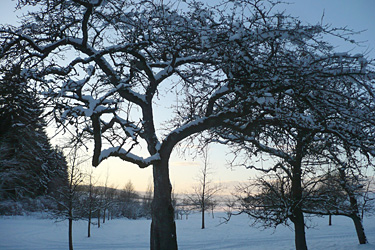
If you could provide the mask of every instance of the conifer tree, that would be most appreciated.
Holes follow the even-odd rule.
[[[7,70],[3,69],[0,75],[0,184],[1,190],[0,199],[10,199],[17,200],[24,197],[34,197],[51,192],[57,186],[66,184],[66,162],[62,153],[57,149],[52,148],[45,130],[46,124],[42,116],[43,110],[35,92],[28,86],[24,82],[20,76],[20,70],[16,67]]]

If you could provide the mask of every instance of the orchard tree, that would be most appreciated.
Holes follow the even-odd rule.
[[[308,213],[326,215],[340,215],[349,217],[353,220],[359,243],[364,245],[367,241],[362,221],[363,219],[360,212],[361,208],[364,204],[366,192],[365,189],[367,179],[364,173],[368,166],[373,166],[373,164],[367,160],[350,158],[350,160],[344,160],[334,155],[334,161],[335,167],[333,173],[329,173],[323,176],[321,182],[322,186],[315,193],[315,199],[317,202],[312,206],[307,206],[304,212]]]
[[[164,5],[158,1],[90,0],[19,0],[18,8],[33,6],[32,10],[23,16],[19,27],[0,27],[1,43],[0,57],[2,66],[17,63],[22,65],[21,75],[40,90],[52,111],[56,122],[67,131],[76,135],[77,142],[85,143],[89,140],[94,142],[92,165],[96,166],[109,157],[118,157],[125,161],[135,164],[142,168],[153,166],[154,197],[152,204],[151,249],[177,249],[177,242],[173,208],[171,201],[171,188],[168,162],[172,151],[176,144],[188,137],[214,126],[218,126],[227,118],[246,114],[245,110],[225,109],[225,96],[230,92],[218,64],[225,59],[221,55],[233,35],[231,19],[223,19],[219,17],[220,12],[210,9],[195,1],[185,5],[185,11],[179,11],[173,6]],[[173,123],[170,130],[161,135],[157,134],[154,106],[163,95],[173,89],[191,101],[190,108],[193,114]],[[147,154],[138,154],[141,145],[147,147]]]
[[[221,131],[222,143],[233,144],[237,156],[241,150],[250,157],[259,156],[273,158],[275,163],[265,167],[246,162],[242,162],[246,167],[259,170],[265,173],[281,171],[290,184],[289,211],[283,214],[284,218],[291,220],[294,224],[296,249],[307,249],[305,235],[303,209],[306,196],[316,183],[316,178],[319,173],[319,168],[336,162],[340,159],[339,169],[350,171],[353,162],[364,156],[369,165],[373,165],[374,151],[373,147],[375,127],[372,85],[356,76],[361,74],[354,69],[342,74],[338,72],[333,74],[323,73],[314,76],[315,72],[308,73],[308,79],[301,77],[291,85],[293,78],[285,81],[291,88],[278,93],[268,93],[265,99],[259,99],[265,102],[265,109],[270,111],[264,117],[263,121],[258,120],[258,125],[254,123],[233,121],[231,130]],[[344,69],[341,60],[335,63],[334,54],[330,60]],[[344,84],[329,86],[336,81]],[[360,239],[361,245],[367,242]],[[285,206],[281,202],[279,206]],[[319,89],[314,89],[315,85]]]
[[[236,188],[237,190],[234,196],[235,200],[227,204],[228,209],[230,209],[227,219],[231,218],[229,216],[243,213],[247,214],[254,220],[254,224],[260,223],[264,227],[275,227],[281,224],[289,225],[289,213],[292,209],[291,184],[290,180],[281,170],[276,172],[263,175],[252,180],[251,179],[249,184],[244,184],[240,185]]]
[[[335,162],[337,157],[344,163],[339,165],[347,170],[356,159],[364,157],[370,165],[375,154],[374,147],[375,136],[374,69],[373,62],[361,54],[337,53],[322,37],[333,35],[347,41],[350,31],[343,29],[330,29],[327,25],[306,26],[297,20],[281,15],[269,15],[268,9],[259,1],[246,1],[261,10],[261,14],[251,29],[243,25],[241,34],[232,38],[237,42],[227,60],[226,72],[230,84],[236,85],[239,94],[232,100],[234,105],[252,109],[253,117],[238,117],[224,121],[225,125],[212,129],[213,133],[206,140],[230,145],[237,160],[234,164],[238,164],[267,173],[281,171],[289,180],[291,197],[291,208],[285,216],[294,223],[296,249],[307,249],[303,208],[304,195],[303,188],[317,171],[317,166]],[[274,158],[274,164],[264,167],[253,164],[252,159],[257,156]],[[252,39],[258,39],[266,41],[253,47]],[[254,55],[254,50],[268,52]],[[263,28],[255,29],[256,25]]]
[[[325,173],[327,166],[324,166],[323,170],[315,169],[314,174],[308,175],[305,170],[302,180],[302,197],[300,201],[303,214],[324,215],[330,215],[329,222],[331,226],[331,215],[347,216],[353,220],[359,243],[363,244],[367,243],[366,237],[360,214],[360,210],[364,204],[364,188],[365,180],[363,175],[353,168],[342,168],[333,170],[333,172]],[[295,209],[291,178],[282,169],[275,169],[253,180],[247,185],[242,185],[237,188],[236,197],[237,202],[236,211],[250,215],[254,220],[254,224],[259,223],[265,227],[275,227],[281,224],[289,225],[291,213]]]

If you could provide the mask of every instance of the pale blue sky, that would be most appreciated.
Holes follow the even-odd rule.
[[[369,52],[369,56],[375,58],[375,0],[295,0],[293,4],[280,6],[280,9],[285,11],[293,16],[297,16],[303,21],[313,24],[320,23],[323,14],[324,12],[324,23],[332,24],[332,26],[341,27],[347,26],[349,28],[359,31],[363,30],[362,33],[353,37],[358,41],[364,41],[363,46],[354,52]],[[109,173],[109,182],[120,188],[124,186],[129,179],[134,183],[136,190],[143,191],[151,180],[151,168],[141,169],[134,165],[122,162],[121,160],[113,159],[104,162],[95,170],[95,174],[100,177],[99,182],[103,182],[108,171]],[[202,163],[199,159],[195,161],[187,157],[187,159],[181,158],[175,154],[171,159],[170,169],[172,185],[174,186],[177,192],[188,192],[195,181]],[[247,170],[240,168],[232,169],[228,169],[225,163],[226,159],[225,150],[222,146],[214,146],[211,149],[210,159],[214,174],[213,178],[222,183],[233,183],[236,181],[246,181],[252,174]],[[0,23],[9,23],[14,24],[17,19],[14,11],[15,1],[9,0],[0,0]],[[352,49],[353,45],[341,44],[336,50],[345,50]]]

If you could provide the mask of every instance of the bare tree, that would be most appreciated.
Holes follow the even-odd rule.
[[[361,221],[359,220],[358,207],[353,191],[358,189],[358,184],[349,180],[345,172],[351,172],[356,169],[358,172],[350,177],[355,179],[361,176],[361,166],[354,164],[357,158],[353,155],[359,155],[359,151],[350,153],[350,158],[345,165],[340,164],[337,169],[341,176],[339,180],[341,186],[341,190],[350,198],[350,212],[339,212],[332,210],[323,213],[318,207],[319,202],[323,202],[324,206],[331,202],[340,198],[337,194],[335,199],[330,193],[325,200],[323,196],[317,196],[315,201],[311,195],[322,180],[318,176],[324,174],[324,170],[320,171],[320,168],[324,169],[338,159],[338,157],[331,158],[330,149],[332,145],[320,144],[319,137],[315,135],[311,137],[304,133],[300,136],[295,129],[291,137],[287,140],[278,139],[279,147],[275,144],[271,147],[269,145],[255,143],[262,150],[279,159],[272,167],[261,168],[250,166],[263,172],[266,176],[256,181],[258,187],[263,188],[259,195],[254,195],[254,191],[241,199],[243,210],[264,223],[266,226],[277,225],[284,223],[291,219],[295,227],[296,249],[306,249],[304,213],[327,214],[345,214],[351,218],[355,224],[358,235],[359,242],[364,245],[366,241]],[[346,153],[344,151],[337,155],[341,156]],[[371,165],[370,160],[365,163]],[[327,180],[332,182],[334,178]],[[332,193],[334,189],[329,188]],[[273,132],[273,137],[277,134]]]
[[[94,200],[93,181],[93,176],[92,171],[90,171],[89,178],[88,195],[87,205],[88,217],[88,226],[87,237],[91,237],[91,232],[92,216],[94,204]]]
[[[153,184],[149,183],[146,190],[144,197],[143,195],[142,210],[143,210],[142,213],[143,216],[149,219],[151,218],[152,208],[153,192],[152,185]]]
[[[141,216],[141,206],[139,201],[138,200],[139,196],[135,190],[133,184],[130,179],[121,191],[120,189],[119,198],[120,207],[121,215],[123,216],[131,219],[135,219]]]
[[[73,250],[73,221],[75,220],[82,219],[82,215],[78,212],[81,206],[80,201],[79,185],[83,183],[85,176],[79,166],[85,161],[79,156],[78,147],[74,146],[68,154],[68,186],[63,185],[58,188],[51,196],[55,201],[59,205],[55,213],[59,218],[68,219],[68,228],[69,250]]]
[[[374,191],[372,186],[374,180],[374,176],[371,177],[368,177],[365,191],[363,195],[363,204],[361,210],[361,219],[363,220],[365,213],[374,213],[375,209],[375,189]]]
[[[190,206],[197,209],[201,210],[201,228],[204,229],[205,227],[205,212],[211,208],[209,207],[216,202],[214,196],[221,190],[221,186],[217,184],[212,183],[210,176],[212,174],[209,161],[209,147],[207,146],[201,151],[203,162],[203,166],[200,171],[199,180],[199,184],[193,187],[195,193],[191,194],[188,194],[187,197],[189,201]]]
[[[290,210],[284,216],[293,223],[295,230],[295,241],[296,249],[307,249],[303,205],[305,196],[304,187],[311,187],[315,185],[313,176],[319,166],[334,162],[336,156],[344,162],[339,166],[349,168],[360,157],[366,158],[370,166],[375,153],[374,148],[375,135],[374,102],[374,65],[361,54],[339,53],[333,51],[332,47],[317,37],[318,34],[331,34],[347,39],[343,36],[348,30],[330,30],[323,26],[309,26],[308,37],[297,33],[285,40],[282,29],[270,36],[262,34],[268,41],[266,48],[259,48],[260,50],[268,48],[273,52],[264,57],[242,57],[233,52],[233,60],[227,60],[233,65],[226,74],[234,76],[231,80],[246,90],[242,99],[232,99],[235,104],[243,100],[244,106],[249,109],[254,108],[253,119],[239,117],[226,120],[226,126],[216,128],[216,137],[213,133],[206,139],[232,146],[234,157],[233,165],[239,165],[271,174],[280,172],[290,186]],[[264,21],[280,28],[289,22],[285,17],[278,16]],[[239,40],[237,49],[243,54],[251,54],[253,47],[243,40]],[[272,163],[264,167],[254,163],[254,158],[259,159],[264,156],[274,159]],[[261,1],[253,1],[254,6],[262,6]],[[258,103],[259,107],[252,105]]]
[[[106,180],[104,184],[103,197],[103,224],[105,223],[106,217],[106,213],[110,203],[110,201],[108,193],[109,192],[108,183],[109,174],[107,170],[107,173]]]
[[[291,181],[280,171],[275,173],[264,175],[253,180],[247,185],[240,185],[237,189],[236,200],[231,202],[227,205],[229,209],[229,214],[246,213],[254,219],[254,224],[260,222],[265,227],[275,227],[281,224],[289,225],[289,218],[293,210],[293,200],[291,192]]]
[[[114,186],[110,186],[107,190],[106,195],[106,201],[107,207],[106,205],[107,211],[107,220],[113,219],[113,208],[115,204],[115,198],[117,190],[118,189]]]
[[[329,224],[331,224],[331,215],[337,215],[346,216],[352,219],[357,233],[359,244],[365,244],[367,242],[359,211],[363,194],[362,174],[353,174],[354,169],[340,168],[331,172],[325,173],[318,177],[314,175],[308,177],[304,174],[302,185],[302,199],[300,200],[302,212],[307,214],[326,215],[330,216]],[[246,213],[255,219],[255,223],[260,222],[266,227],[276,226],[280,224],[287,224],[295,205],[292,189],[292,180],[282,171],[278,170],[267,174],[254,180],[248,185],[239,187],[236,197],[238,198],[239,204],[236,208],[242,213]]]
[[[360,244],[367,244],[367,239],[362,222],[363,218],[360,213],[361,207],[365,205],[364,203],[366,192],[364,188],[366,185],[366,179],[359,169],[351,167],[345,167],[339,166],[333,173],[329,173],[319,180],[322,184],[312,195],[312,202],[307,202],[307,206],[305,207],[304,212],[312,214],[329,215],[339,215],[346,216],[352,219],[354,224],[358,239]]]
[[[192,211],[190,199],[189,201],[188,198],[185,198],[185,200],[184,198],[180,204],[178,204],[178,214],[180,215],[181,221],[184,215],[185,217],[185,219],[188,220],[189,213],[190,215]]]
[[[23,73],[32,83],[37,83],[53,109],[55,120],[65,130],[75,134],[78,141],[83,143],[87,139],[94,140],[93,166],[97,166],[108,157],[117,157],[143,168],[153,165],[154,195],[152,206],[151,249],[177,249],[177,242],[173,208],[171,202],[171,186],[169,178],[169,159],[174,146],[186,138],[214,126],[219,126],[224,119],[237,115],[235,109],[219,110],[215,108],[219,100],[229,92],[217,65],[225,58],[220,58],[220,46],[227,46],[229,37],[224,31],[229,30],[232,25],[215,18],[221,13],[209,9],[196,2],[186,5],[187,11],[181,12],[170,6],[161,4],[155,1],[125,1],[121,0],[99,1],[76,0],[70,1],[43,0],[39,1],[27,0],[19,2],[19,8],[38,5],[24,17],[20,27],[1,27],[1,65],[17,61],[22,63]],[[185,117],[181,122],[176,120],[169,131],[160,139],[155,125],[154,110],[157,95],[172,88],[178,89],[189,97],[194,115]],[[137,152],[137,145],[146,145],[148,153],[145,157]],[[173,76],[179,80],[167,81]],[[201,93],[197,99],[192,93]],[[71,129],[69,123],[76,127]]]

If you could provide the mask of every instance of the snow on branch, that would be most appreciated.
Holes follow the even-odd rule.
[[[145,168],[160,160],[160,154],[158,153],[155,154],[146,158],[141,157],[134,154],[120,147],[113,147],[102,150],[102,151],[99,157],[98,162],[99,163],[108,158],[112,156],[114,156],[118,157],[123,160],[133,163],[137,165],[141,168]]]

